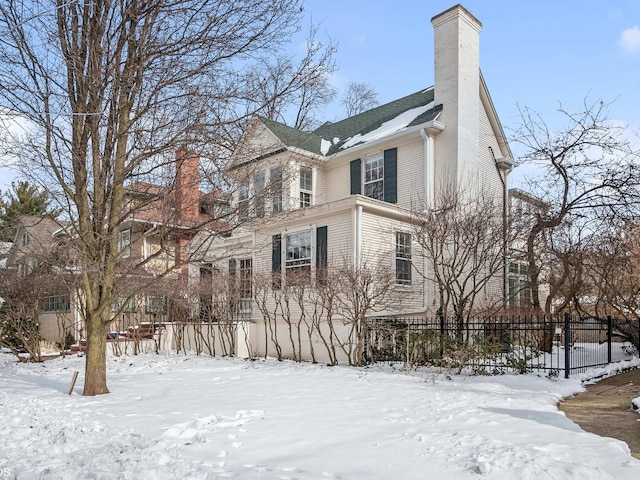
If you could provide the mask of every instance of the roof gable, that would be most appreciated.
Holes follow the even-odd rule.
[[[232,169],[250,161],[281,150],[288,145],[281,140],[278,134],[278,129],[273,124],[279,125],[278,123],[256,115],[251,121],[242,136],[238,144],[231,157],[229,168]],[[290,129],[296,131],[295,129]]]

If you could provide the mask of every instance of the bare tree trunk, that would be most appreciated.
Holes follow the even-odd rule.
[[[109,393],[106,382],[106,346],[107,334],[109,330],[108,323],[103,321],[99,316],[93,314],[87,318],[86,326],[87,334],[87,344],[85,366],[85,377],[83,393],[84,396],[89,396],[105,394]]]

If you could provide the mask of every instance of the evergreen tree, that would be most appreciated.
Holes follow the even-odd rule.
[[[11,189],[4,192],[0,191],[0,241],[12,241],[15,234],[17,218],[21,215],[46,216],[56,218],[61,212],[51,207],[51,199],[49,193],[26,181],[18,181],[11,184]]]

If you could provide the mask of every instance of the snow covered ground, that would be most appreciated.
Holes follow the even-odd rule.
[[[594,479],[640,479],[640,461],[631,457],[625,443],[584,432],[555,407],[560,398],[582,390],[580,379],[551,379],[535,375],[510,375],[489,377],[449,376],[445,373],[395,371],[391,368],[348,368],[262,360],[254,361],[196,356],[152,355],[108,359],[110,396],[81,397],[82,372],[72,396],[66,395],[74,369],[83,372],[83,358],[67,357],[40,364],[16,364],[10,355],[0,353],[0,478],[39,479],[381,479]]]

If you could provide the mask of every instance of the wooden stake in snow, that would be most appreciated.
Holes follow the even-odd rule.
[[[70,388],[68,394],[69,395],[71,395],[73,391],[77,378],[79,373],[78,371],[74,371],[73,376],[71,382]]]

